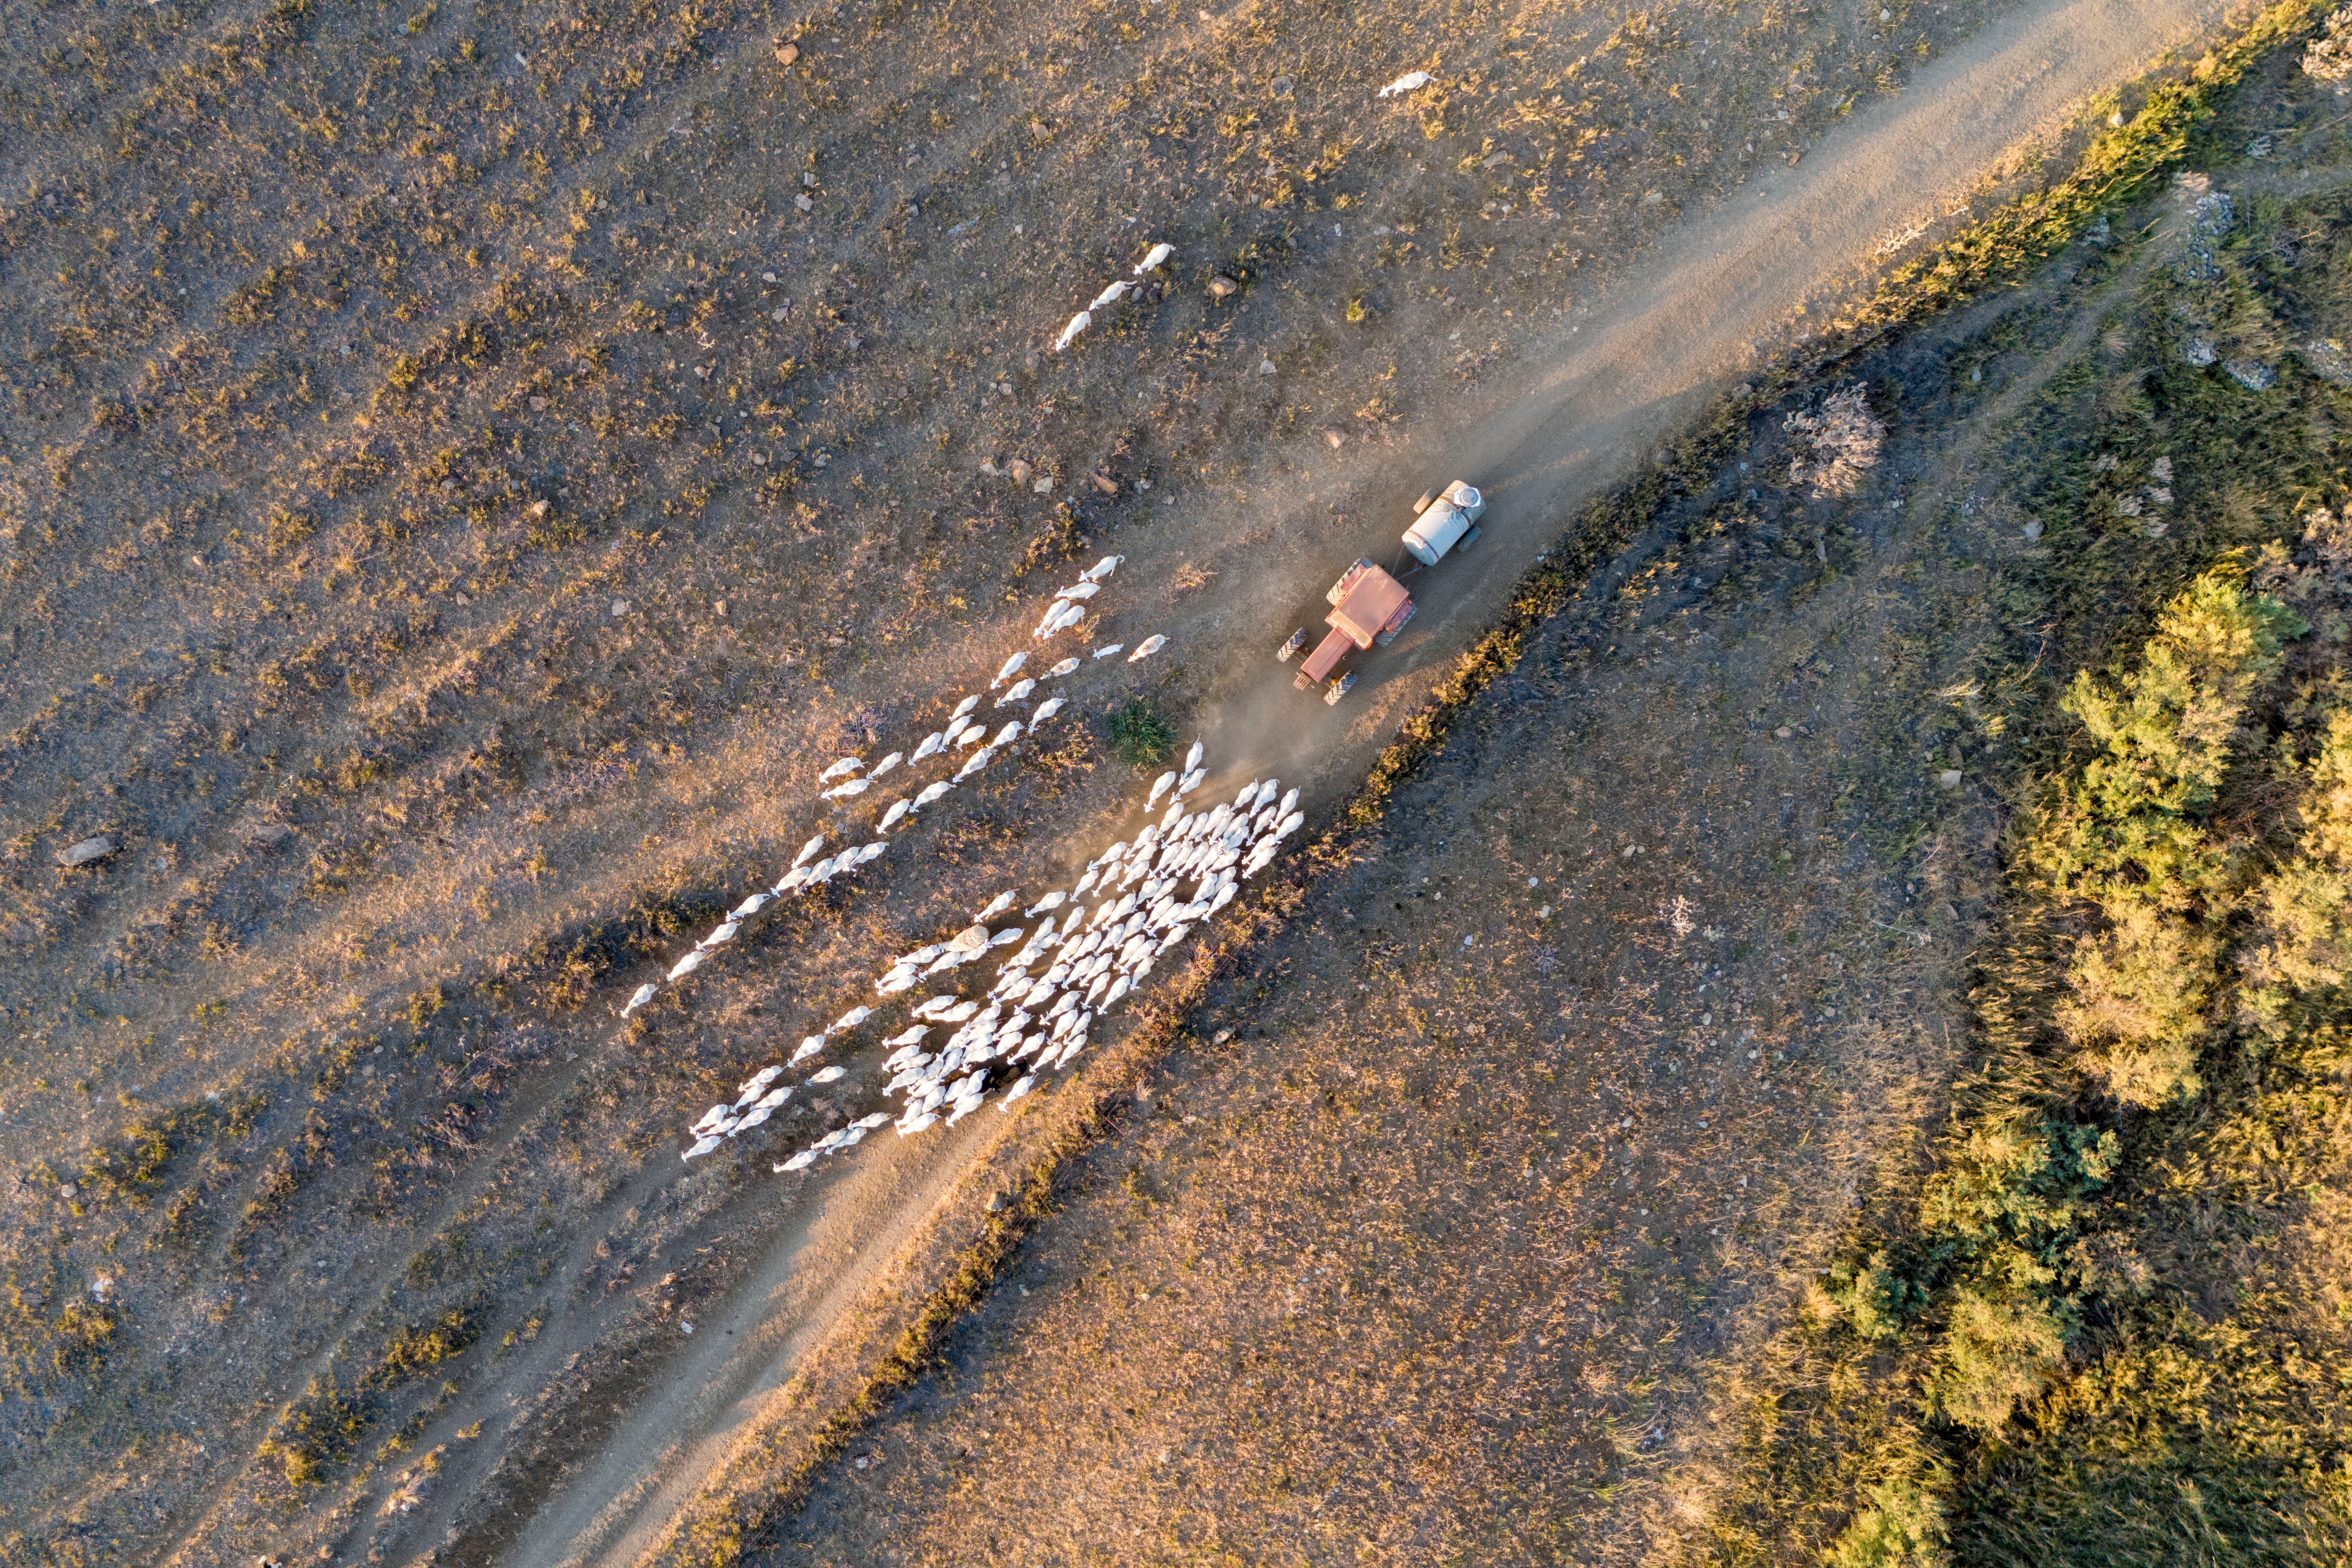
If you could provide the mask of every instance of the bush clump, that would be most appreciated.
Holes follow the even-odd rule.
[[[1120,760],[1138,767],[1155,766],[1164,761],[1174,749],[1174,734],[1169,724],[1147,699],[1139,698],[1129,700],[1110,716],[1109,729]]]

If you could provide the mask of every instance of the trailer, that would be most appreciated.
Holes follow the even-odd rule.
[[[1339,671],[1350,652],[1388,646],[1410,620],[1417,607],[1403,583],[1458,548],[1466,549],[1477,540],[1485,501],[1478,489],[1458,479],[1440,492],[1424,493],[1415,504],[1413,524],[1402,537],[1403,550],[1391,569],[1384,569],[1368,558],[1359,558],[1326,594],[1328,633],[1307,657],[1292,685],[1301,692],[1324,684],[1326,705],[1336,705],[1356,683],[1360,670]],[[1286,664],[1306,648],[1310,630],[1302,626],[1277,650],[1277,661]]]

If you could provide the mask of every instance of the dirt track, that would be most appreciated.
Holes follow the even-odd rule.
[[[1291,456],[1297,467],[1249,488],[1268,510],[1325,500],[1368,521],[1353,536],[1295,538],[1286,552],[1261,536],[1193,552],[1233,586],[1204,600],[1172,636],[1240,645],[1202,707],[1213,750],[1240,769],[1304,779],[1325,799],[1344,791],[1421,689],[1411,672],[1450,658],[1489,619],[1529,558],[1578,501],[1623,478],[1730,381],[1806,330],[1801,312],[1822,310],[1869,274],[1881,238],[1954,211],[2023,145],[2057,135],[2092,96],[2131,81],[2168,51],[2193,46],[2227,7],[2083,0],[2019,9],[1922,73],[1902,97],[1855,114],[1807,152],[1798,167],[1768,173],[1739,196],[1685,216],[1640,265],[1562,320],[1517,338],[1520,371],[1488,387],[1452,429],[1431,420],[1368,474],[1359,449]],[[851,1262],[840,1236],[908,1232],[908,1198],[927,1209],[995,1131],[983,1123],[955,1146],[869,1163],[837,1178],[814,1226],[835,1233],[829,1252],[787,1232],[730,1321],[743,1343],[724,1355],[697,1347],[678,1383],[618,1428],[594,1464],[523,1531],[518,1563],[629,1563],[651,1544],[715,1455],[824,1332],[827,1310],[849,1306],[877,1260],[865,1248]],[[1401,496],[1438,467],[1479,477],[1491,499],[1485,542],[1447,580],[1384,665],[1376,665],[1343,710],[1323,711],[1266,678],[1251,638],[1271,646],[1292,585],[1352,548],[1385,559]],[[794,1303],[784,1323],[752,1331],[774,1300]],[[1507,336],[1507,325],[1470,316],[1462,331]],[[799,1277],[812,1263],[824,1270],[822,1286]],[[1136,563],[1146,574],[1174,563],[1146,558]]]

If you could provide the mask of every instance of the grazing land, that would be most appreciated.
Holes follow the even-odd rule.
[[[799,1099],[778,1140],[680,1175],[683,1122],[1003,886],[1043,884],[1111,835],[1142,734],[1269,731],[1252,693],[1297,584],[1393,536],[1395,507],[1475,416],[1526,397],[1690,234],[2005,26],[2095,13],[2126,120],[2149,98],[2129,77],[2221,6],[1337,6],[751,5],[55,5],[0,21],[0,1133],[12,1179],[0,1197],[0,1563],[628,1560],[710,1525],[698,1482],[832,1418],[952,1276],[992,1161],[1100,1132],[1091,1087],[991,1131],[874,1148],[829,1181],[777,1182],[765,1158],[869,1108],[847,1085]],[[1541,633],[1439,758],[1402,780],[1236,981],[1210,973],[1092,1079],[1108,1094],[1150,1061],[1149,1111],[1070,1167],[1065,1200],[942,1363],[874,1428],[884,1466],[822,1468],[805,1516],[760,1516],[756,1540],[919,1545],[970,1447],[1076,1541],[1100,1514],[996,1435],[1042,1436],[1162,1544],[1202,1537],[1151,1497],[1225,1421],[1260,1463],[1221,1477],[1214,1530],[1306,1527],[1318,1501],[1360,1540],[1487,1552],[1646,1542],[1748,1506],[1722,1464],[1748,1387],[1719,1369],[1799,1364],[1786,1325],[1849,1244],[1855,1194],[1902,1190],[1969,1053],[1962,956],[1994,904],[1997,773],[1944,689],[2008,623],[1990,522],[1884,511],[1888,486],[1964,496],[1933,448],[1968,334],[2072,321],[2081,289],[2158,242],[2125,240],[2047,293],[2054,310],[1893,347],[1858,369],[1894,445],[1854,490],[1785,421],[1840,417],[1802,379],[1753,392],[1646,536]],[[1168,665],[1076,685],[1076,720],[898,844],[868,884],[796,903],[629,1026],[614,1005],[819,831],[868,837],[875,811],[815,802],[818,765],[927,729],[991,669],[1083,550],[1126,552],[1127,626],[1174,636]],[[1964,226],[1966,188],[1775,264],[1812,321],[1759,308],[1746,337],[1757,375],[1868,270]],[[1324,806],[1348,795],[1423,690],[1400,676],[1370,690],[1297,781]],[[1396,668],[1444,670],[1525,564],[1497,550],[1447,616],[1428,616]],[[1576,486],[1630,475],[1726,365],[1668,364],[1664,396]],[[2260,101],[2302,167],[2332,156],[2325,98],[2286,66]],[[1062,321],[1162,237],[1178,259],[1057,356]],[[1372,1407],[1428,1469],[1393,1510],[1355,1419]],[[1118,1333],[1188,1331],[1182,1408]],[[1046,1415],[1080,1365],[1043,1353],[1094,1346],[1089,1427]],[[2287,341],[2241,310],[2212,341],[2273,364]],[[2214,565],[2214,549],[2124,583],[2147,604]],[[1489,537],[1541,550],[1565,519],[1533,503]],[[2238,537],[2288,538],[2262,500],[2220,507]],[[1803,1450],[1836,1509],[1850,1442]],[[2028,690],[2122,645],[2085,632]],[[1417,67],[1436,83],[1385,102],[1373,89]],[[1968,174],[2032,184],[2030,155]]]

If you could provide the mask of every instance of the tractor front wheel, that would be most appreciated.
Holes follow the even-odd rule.
[[[1308,635],[1307,628],[1301,627],[1277,651],[1277,661],[1286,664],[1305,647]]]

